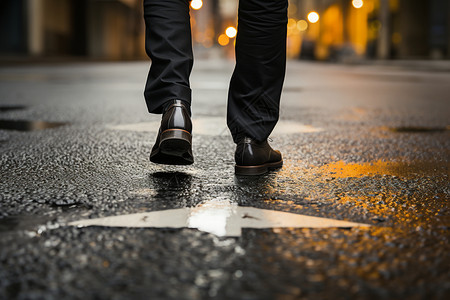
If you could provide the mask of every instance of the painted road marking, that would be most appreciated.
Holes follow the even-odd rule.
[[[184,208],[150,212],[81,220],[69,223],[69,225],[81,227],[92,226],[121,227],[158,228],[195,228],[201,231],[208,232],[220,236],[239,237],[243,228],[339,228],[366,227],[370,226],[369,224],[357,223],[332,219],[309,216],[297,214],[250,207],[242,207],[228,200],[219,198],[205,202],[193,208]]]

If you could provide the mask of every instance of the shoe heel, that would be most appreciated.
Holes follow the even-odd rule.
[[[161,142],[168,140],[174,139],[179,140],[183,140],[191,144],[192,140],[192,136],[191,135],[188,131],[181,129],[168,129],[161,133]]]
[[[268,172],[270,170],[265,166],[243,166],[235,165],[235,173],[236,175],[247,176],[255,176],[264,174]]]
[[[190,133],[184,130],[180,129],[169,129],[161,133],[161,139],[159,147],[163,153],[171,155],[182,156],[187,152],[191,153],[192,143],[192,137]]]
[[[252,176],[261,175],[274,170],[281,168],[283,166],[283,162],[281,159],[281,161],[254,166],[245,166],[235,165],[235,175]]]

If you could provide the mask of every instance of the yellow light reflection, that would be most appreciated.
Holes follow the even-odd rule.
[[[301,31],[303,31],[307,30],[308,26],[308,23],[304,20],[299,20],[297,23],[297,29]]]
[[[230,38],[234,38],[237,34],[237,31],[235,27],[231,26],[229,27],[225,30],[225,34]]]
[[[363,0],[353,0],[352,3],[353,7],[357,8],[357,9],[362,7],[364,4]]]
[[[347,163],[343,161],[336,161],[326,165],[316,167],[310,166],[303,161],[297,161],[284,167],[278,175],[295,180],[300,176],[304,185],[310,189],[309,195],[304,198],[307,202],[288,201],[272,199],[265,201],[272,207],[277,207],[277,210],[294,209],[299,213],[308,210],[320,212],[324,209],[313,203],[319,199],[329,199],[337,209],[344,209],[351,215],[374,215],[374,222],[381,222],[375,219],[380,216],[384,219],[390,219],[408,226],[428,226],[432,223],[448,225],[444,216],[438,217],[437,213],[446,207],[445,195],[430,193],[428,182],[434,178],[448,178],[450,167],[449,162],[435,161],[394,161],[392,159],[358,163]],[[408,183],[410,179],[415,180],[423,180],[428,183],[418,184],[410,189],[401,182]],[[374,178],[379,182],[383,181],[382,185],[375,184],[371,181],[366,181],[370,177]],[[336,193],[336,189],[341,191]]]
[[[292,29],[296,28],[296,20],[292,18],[289,18],[288,21],[287,27],[292,30]]]
[[[202,0],[192,0],[190,6],[191,4],[192,9],[197,10],[199,10],[203,5],[203,4]]]
[[[225,46],[229,44],[229,37],[225,34],[221,34],[218,38],[218,42],[221,46]]]
[[[307,17],[309,22],[313,23],[317,23],[319,20],[319,15],[318,13],[313,11],[314,12],[310,12]]]

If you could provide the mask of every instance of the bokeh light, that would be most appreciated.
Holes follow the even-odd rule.
[[[308,23],[304,20],[299,20],[297,23],[297,29],[301,31],[306,31],[308,27]]]
[[[229,27],[225,30],[225,34],[230,38],[234,38],[237,34],[237,31],[235,27],[231,26]]]
[[[192,9],[197,10],[199,10],[203,5],[203,1],[201,0],[192,0],[191,3],[191,5]]]
[[[363,0],[353,0],[352,3],[353,7],[357,8],[357,9],[362,7],[364,5]]]
[[[310,12],[307,17],[309,22],[312,23],[317,23],[319,20],[319,15],[318,13],[313,11],[314,12]]]
[[[229,44],[229,37],[225,34],[221,34],[218,38],[218,42],[221,46],[225,46]]]
[[[288,23],[287,25],[288,29],[292,30],[296,28],[297,24],[296,26],[297,23],[295,19],[291,18],[288,19]]]

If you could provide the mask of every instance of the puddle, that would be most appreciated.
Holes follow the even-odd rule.
[[[450,125],[449,125],[445,127],[422,127],[418,126],[404,127],[392,127],[388,128],[389,131],[401,133],[429,133],[442,132],[449,131],[450,129]]]
[[[41,130],[59,127],[62,126],[66,125],[69,123],[56,122],[34,121],[16,121],[4,120],[0,120],[0,129],[10,130],[23,131],[32,131]]]
[[[17,105],[12,105],[10,106],[0,106],[0,112],[5,112],[17,110],[22,110],[26,108],[25,106]]]

